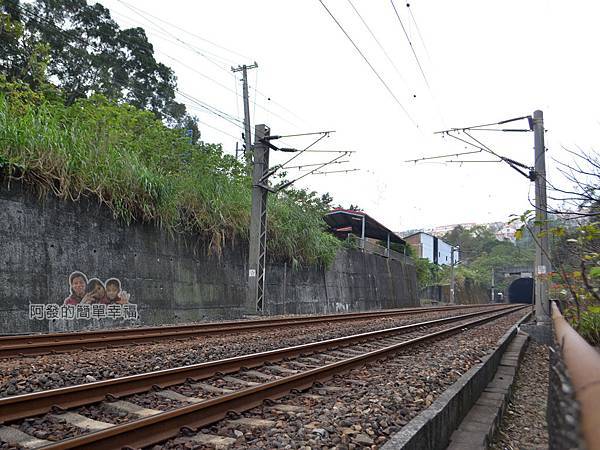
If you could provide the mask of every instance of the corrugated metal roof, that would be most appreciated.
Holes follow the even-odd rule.
[[[405,241],[398,235],[364,212],[361,211],[347,210],[339,208],[327,213],[323,218],[327,224],[331,227],[333,231],[350,231],[357,236],[361,236],[362,228],[362,219],[365,218],[365,237],[385,241],[387,241],[388,233],[390,237],[390,242],[405,244]]]

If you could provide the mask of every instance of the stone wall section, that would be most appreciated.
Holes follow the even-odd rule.
[[[120,278],[123,288],[131,294],[131,302],[138,305],[140,320],[134,324],[146,325],[189,322],[206,319],[233,319],[243,316],[246,292],[247,248],[239,243],[224,249],[221,255],[209,255],[205,242],[198,236],[170,233],[152,224],[135,223],[128,225],[115,220],[110,210],[91,197],[70,201],[61,200],[52,195],[39,196],[19,182],[3,180],[0,190],[0,333],[11,333],[131,325],[118,320],[100,319],[93,321],[29,320],[28,304],[33,303],[61,303],[69,294],[68,275],[75,270],[103,280],[113,277]],[[332,313],[419,305],[414,267],[376,255],[365,254],[355,250],[341,250],[331,267],[292,268],[288,263],[272,263],[267,267],[266,308],[269,314]]]

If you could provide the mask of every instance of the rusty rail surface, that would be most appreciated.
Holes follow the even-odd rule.
[[[104,449],[141,448],[155,444],[177,436],[183,428],[194,431],[225,418],[230,411],[243,412],[260,405],[266,400],[274,400],[287,395],[294,390],[302,390],[310,388],[315,382],[327,380],[338,374],[347,372],[352,369],[374,361],[383,360],[398,351],[433,340],[455,334],[471,327],[477,326],[526,307],[520,306],[505,309],[499,312],[446,329],[415,338],[332,363],[297,374],[285,377],[194,404],[123,424],[99,431],[51,444],[43,447],[48,450],[85,449]]]
[[[479,311],[470,313],[375,331],[363,333],[279,349],[175,368],[156,371],[101,381],[7,397],[0,398],[0,423],[13,421],[49,412],[54,407],[66,409],[102,401],[108,396],[117,398],[148,391],[154,387],[164,388],[183,383],[189,379],[196,381],[208,378],[218,373],[226,374],[236,372],[244,368],[250,368],[291,357],[384,337],[393,334],[402,334],[419,328],[445,324],[491,313],[495,311]],[[500,313],[515,311],[515,306],[503,306]]]
[[[575,391],[575,396],[581,407],[581,429],[587,449],[600,449],[600,355],[596,349],[589,344],[567,323],[554,302],[552,302],[552,316],[556,341],[562,350],[562,354],[570,379]]]
[[[227,334],[243,331],[254,331],[276,327],[298,326],[317,323],[340,321],[362,320],[383,317],[390,317],[438,311],[449,311],[466,308],[481,307],[497,308],[497,305],[461,305],[455,306],[409,308],[371,312],[349,313],[319,316],[303,316],[295,318],[288,318],[230,321],[188,325],[157,327],[146,327],[78,332],[53,333],[11,336],[0,336],[0,358],[66,352],[83,348],[88,349],[106,348],[112,346],[129,345],[133,343],[145,343],[168,339],[181,339],[193,336],[223,334]]]

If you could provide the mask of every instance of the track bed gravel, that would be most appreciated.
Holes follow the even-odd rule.
[[[0,397],[8,396],[142,373],[154,370],[171,368],[284,347],[409,324],[425,320],[432,320],[482,310],[487,308],[467,308],[462,310],[420,313],[409,316],[394,317],[313,324],[257,331],[238,332],[234,335],[202,336],[170,341],[163,341],[152,344],[133,344],[129,347],[122,347],[89,351],[83,350],[61,354],[14,358],[0,361]]]
[[[420,412],[427,407],[448,387],[493,349],[500,338],[527,311],[518,311],[495,321],[448,338],[402,351],[384,363],[372,364],[352,371],[302,393],[291,394],[276,403],[299,407],[292,411],[280,411],[272,405],[264,405],[242,414],[240,417],[270,420],[272,424],[262,428],[253,426],[233,424],[225,420],[200,431],[207,434],[232,438],[231,448],[273,449],[278,448],[301,449],[341,449],[378,448]],[[189,436],[182,435],[152,449],[165,449],[215,448],[191,442]]]
[[[491,448],[495,450],[548,449],[548,436],[546,414],[546,410],[548,390],[549,364],[548,347],[531,340],[518,371],[511,400],[508,406],[495,440]]]

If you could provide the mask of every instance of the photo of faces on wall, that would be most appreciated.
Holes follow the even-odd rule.
[[[75,271],[68,276],[69,294],[64,300],[62,304],[29,304],[29,318],[33,320],[56,319],[74,320],[79,319],[87,320],[98,319],[113,319],[138,320],[137,305],[130,302],[130,294],[122,288],[121,281],[117,278],[110,278],[103,282],[98,278],[89,278],[83,272]]]

